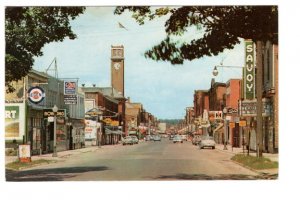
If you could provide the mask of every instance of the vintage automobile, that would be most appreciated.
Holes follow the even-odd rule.
[[[201,137],[199,136],[194,136],[192,140],[192,144],[194,145],[198,145],[201,140]]]
[[[153,141],[161,141],[161,136],[160,135],[156,135],[153,137]]]
[[[175,135],[173,138],[173,143],[177,143],[178,142],[183,143],[183,141],[180,135]]]
[[[215,146],[216,144],[213,137],[209,136],[206,136],[200,139],[202,140],[199,142],[199,148],[201,149],[205,149],[203,148],[208,147],[214,149],[215,149]]]
[[[134,144],[138,144],[139,140],[138,140],[137,136],[131,136],[133,143]]]
[[[125,145],[129,145],[127,144],[132,145],[133,145],[134,142],[131,136],[127,136],[123,138],[122,139],[122,144]]]

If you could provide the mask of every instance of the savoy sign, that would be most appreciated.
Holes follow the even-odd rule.
[[[244,75],[243,80],[244,78],[244,84],[245,88],[244,89],[245,99],[250,99],[248,100],[254,99],[255,91],[254,92],[255,86],[255,76],[254,57],[254,43],[250,40],[246,40],[245,43],[245,50],[246,48],[245,56],[246,54],[245,62]]]

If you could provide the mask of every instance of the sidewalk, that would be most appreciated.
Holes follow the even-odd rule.
[[[45,154],[39,155],[34,155],[30,158],[34,161],[35,160],[43,159],[50,160],[54,160],[61,161],[66,159],[67,157],[83,153],[92,152],[103,149],[111,148],[119,146],[121,144],[117,144],[113,145],[104,145],[100,147],[96,146],[91,146],[79,149],[62,151],[58,152],[57,153],[57,157],[52,157],[52,153]],[[17,156],[5,156],[5,164],[6,164],[17,161]]]
[[[224,150],[224,145],[222,144],[216,144],[216,150],[220,151],[225,153],[232,154],[233,157],[236,154],[243,154],[243,148],[232,148],[232,146],[231,145],[227,145],[227,150]],[[267,175],[271,176],[277,174],[279,169],[275,168],[277,169],[272,169],[256,170],[252,169],[250,170],[255,171],[258,173]],[[263,157],[268,158],[272,161],[274,161],[278,162],[279,158],[278,154],[264,153],[263,152]],[[256,152],[252,152],[250,151],[249,155],[254,156],[256,156]],[[244,154],[247,155],[247,150],[245,147],[244,152]]]

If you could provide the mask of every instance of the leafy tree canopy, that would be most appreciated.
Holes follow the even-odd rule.
[[[153,20],[158,17],[165,16],[169,17],[165,24],[166,38],[158,44],[145,52],[145,57],[157,60],[169,61],[173,64],[181,64],[186,60],[192,60],[206,56],[210,56],[217,55],[227,49],[233,49],[236,44],[240,43],[240,39],[252,39],[254,42],[259,41],[271,41],[276,44],[278,43],[278,10],[277,6],[193,6],[171,7],[156,7],[144,6],[140,7],[132,6],[122,6],[115,9],[115,14],[119,15],[127,10],[132,13],[132,17],[142,26],[146,20]],[[191,27],[195,28],[199,31],[199,35],[193,39],[187,42],[180,41],[179,38],[188,32]]]
[[[5,84],[8,92],[13,92],[14,88],[11,84],[12,81],[17,81],[28,74],[29,70],[32,68],[34,61],[33,56],[41,56],[44,54],[41,50],[44,45],[51,42],[63,41],[65,37],[75,40],[76,36],[72,31],[69,21],[74,19],[86,9],[83,7],[6,7],[5,12],[5,36],[6,44],[5,51],[6,49],[5,60]]]

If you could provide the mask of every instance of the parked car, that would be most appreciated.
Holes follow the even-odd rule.
[[[150,140],[153,141],[154,140],[154,136],[152,135],[150,135]]]
[[[180,135],[175,135],[173,138],[173,143],[177,143],[178,142],[183,143],[183,141]]]
[[[137,136],[131,136],[132,140],[133,140],[133,144],[138,144],[139,140],[138,140]]]
[[[183,134],[182,136],[181,134],[181,137],[183,141],[187,141],[187,135]]]
[[[133,145],[134,141],[133,143],[133,140],[131,136],[127,136],[123,138],[122,139],[122,144],[125,145],[129,145],[127,144],[132,145]]]
[[[215,149],[215,146],[216,144],[213,137],[207,136],[200,139],[202,140],[199,142],[199,147],[200,149],[204,149],[205,147],[209,147],[213,149]]]
[[[171,134],[169,137],[169,140],[173,140],[174,136],[174,135]]]
[[[157,135],[156,134],[153,138],[154,141],[161,141],[161,136]]]
[[[146,135],[145,140],[146,141],[150,141],[151,139],[150,135]]]
[[[201,137],[199,136],[194,136],[192,140],[192,144],[194,145],[198,145],[201,140]]]

